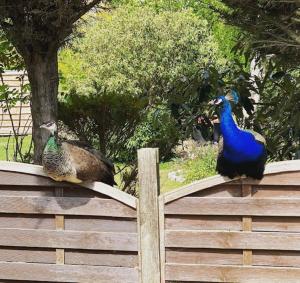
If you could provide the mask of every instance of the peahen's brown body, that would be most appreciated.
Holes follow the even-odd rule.
[[[43,167],[48,176],[57,181],[65,181],[75,183],[80,183],[84,181],[100,181],[110,185],[114,185],[114,168],[112,163],[105,158],[97,151],[81,143],[74,141],[66,141],[58,144],[53,134],[49,139],[44,150],[42,160]]]

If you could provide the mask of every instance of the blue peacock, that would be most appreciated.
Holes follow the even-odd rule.
[[[219,174],[233,178],[244,175],[257,179],[262,179],[263,177],[267,156],[265,144],[265,139],[259,134],[253,131],[240,129],[237,125],[233,118],[230,101],[238,104],[238,96],[236,91],[232,90],[231,93],[225,96],[220,96],[211,103],[220,107],[220,120],[221,132],[223,139],[220,146],[216,169]]]

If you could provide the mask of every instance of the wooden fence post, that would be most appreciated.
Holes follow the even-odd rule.
[[[160,283],[160,251],[159,228],[159,214],[158,207],[159,185],[159,178],[158,161],[159,163],[158,149],[154,148],[144,148],[139,150],[138,151],[138,162],[139,184],[139,205],[138,209],[139,213],[139,233],[140,271],[140,276],[141,283]]]

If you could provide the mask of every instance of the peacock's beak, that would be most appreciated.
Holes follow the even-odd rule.
[[[210,103],[207,104],[212,105],[217,105],[215,106],[222,104],[223,102],[224,101],[220,98],[215,98],[217,99],[214,99],[208,102]]]
[[[214,100],[214,105],[219,105],[223,103],[223,100],[220,98],[218,98]]]

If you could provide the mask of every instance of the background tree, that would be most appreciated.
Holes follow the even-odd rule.
[[[43,147],[48,137],[48,134],[40,130],[39,125],[44,122],[51,120],[57,120],[58,69],[57,62],[57,53],[59,48],[65,40],[72,32],[75,22],[94,6],[102,2],[101,0],[85,0],[63,1],[56,0],[46,1],[42,0],[18,1],[14,1],[0,0],[0,26],[23,58],[30,82],[32,95],[31,100],[31,106],[33,122],[34,160],[38,164],[41,160],[41,155]]]
[[[126,102],[132,97],[131,101],[140,101],[140,105],[144,105],[141,109],[141,113],[134,113],[142,123],[138,130],[136,138],[131,139],[133,132],[129,131],[123,135],[110,138],[113,127],[107,127],[108,123],[107,119],[98,119],[97,142],[94,146],[98,146],[112,157],[116,157],[114,153],[117,140],[122,140],[126,137],[125,142],[121,142],[123,161],[125,151],[128,156],[135,156],[135,149],[142,146],[158,146],[167,150],[162,155],[167,156],[178,141],[178,134],[174,134],[173,128],[176,123],[175,119],[168,119],[163,123],[155,123],[169,116],[169,106],[174,101],[181,103],[185,101],[189,94],[184,90],[188,87],[194,91],[198,87],[198,83],[201,79],[204,68],[214,60],[220,66],[225,62],[218,54],[218,45],[210,31],[207,21],[199,18],[190,10],[175,11],[163,10],[158,12],[152,7],[125,5],[110,13],[102,13],[88,18],[87,24],[81,28],[84,36],[73,40],[70,46],[61,52],[59,64],[62,82],[61,87],[63,91],[69,92],[71,88],[76,88],[78,94],[84,96],[92,98],[93,96],[102,97],[98,102],[96,109],[107,117],[111,117],[110,123],[117,120],[120,127],[123,121],[112,117],[111,113],[117,113],[117,108],[122,106],[122,101]],[[152,119],[152,115],[156,115],[157,119]],[[141,133],[146,136],[141,139]],[[102,106],[106,104],[106,111]],[[62,120],[67,123],[66,117]],[[124,126],[127,120],[123,119]],[[126,144],[130,140],[130,146]],[[82,108],[79,104],[77,109]],[[131,129],[135,129],[133,124]]]
[[[209,30],[207,21],[200,19],[190,11],[180,11],[176,12],[166,11],[158,13],[151,8],[141,7],[124,6],[111,13],[100,13],[93,20],[92,16],[87,20],[88,24],[81,31],[86,35],[72,42],[71,48],[61,53],[61,61],[60,61],[62,80],[66,82],[67,88],[74,87],[81,90],[86,90],[93,87],[93,81],[102,86],[108,92],[117,92],[127,95],[145,96],[149,99],[159,99],[177,90],[179,85],[185,85],[187,78],[199,73],[209,62],[218,60],[217,55],[218,46]],[[78,65],[83,71],[79,72]]]
[[[292,0],[288,1],[282,0],[223,0],[222,2],[232,9],[224,11],[217,9],[229,23],[240,27],[243,32],[239,43],[238,48],[249,51],[247,53],[255,52],[262,55],[269,54],[274,54],[284,63],[291,65],[299,65],[300,53],[300,3],[298,0]]]

